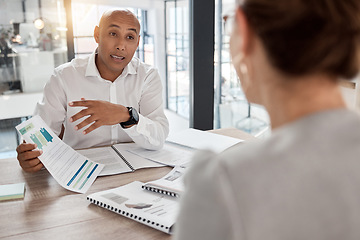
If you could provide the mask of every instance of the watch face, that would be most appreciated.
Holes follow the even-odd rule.
[[[131,115],[132,115],[132,119],[137,123],[139,120],[139,116],[137,110],[134,108],[132,108]]]
[[[131,107],[127,107],[130,115],[130,119],[129,120],[125,122],[121,122],[120,125],[124,128],[126,128],[133,125],[138,123],[139,119],[139,115],[136,109]]]

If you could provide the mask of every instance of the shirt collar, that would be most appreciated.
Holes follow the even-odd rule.
[[[85,77],[94,76],[101,78],[100,74],[98,70],[95,62],[95,58],[97,53],[97,49],[90,55],[86,70]],[[124,69],[122,73],[118,78],[122,77],[126,77],[129,74],[136,74],[137,72],[135,67],[134,56],[133,58],[129,63]]]
[[[97,53],[97,49],[90,55],[86,70],[85,75],[86,77],[93,76],[100,77],[100,75],[95,63],[95,57]]]

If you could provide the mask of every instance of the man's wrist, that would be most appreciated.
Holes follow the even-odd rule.
[[[136,110],[136,109],[131,107],[127,107],[129,113],[130,119],[124,122],[120,122],[121,127],[123,128],[127,128],[132,127],[132,126],[137,124],[139,120],[139,115]]]

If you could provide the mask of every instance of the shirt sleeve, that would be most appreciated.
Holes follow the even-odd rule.
[[[161,149],[168,135],[169,131],[169,124],[164,112],[162,92],[162,86],[159,74],[156,69],[152,69],[146,77],[145,82],[144,88],[141,94],[141,98],[139,104],[139,120],[138,124],[124,130],[132,139],[136,143],[140,146],[147,149],[156,150]]]
[[[63,85],[59,76],[55,71],[47,83],[44,88],[43,95],[43,99],[39,102],[38,102],[36,106],[34,115],[39,115],[49,127],[53,130],[55,134],[59,135],[61,131],[62,125],[64,123],[66,116],[66,95],[64,90]]]
[[[224,184],[222,174],[219,170],[219,163],[214,154],[208,151],[204,151],[196,153],[193,160],[194,164],[190,168],[185,177],[185,192],[181,200],[180,208],[180,212],[174,228],[174,240],[209,240],[232,239],[232,227],[229,212],[229,207],[226,200],[227,196],[222,189]]]

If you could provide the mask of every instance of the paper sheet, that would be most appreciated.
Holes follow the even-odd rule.
[[[46,124],[39,116],[35,116],[30,119],[16,126],[16,128],[25,141],[29,143],[33,143],[37,144],[37,148],[42,150],[43,152],[39,158],[49,172],[62,187],[75,192],[84,193],[88,190],[104,166],[92,161],[83,156],[62,141]]]
[[[165,143],[162,149],[158,150],[149,150],[138,147],[129,148],[128,151],[132,153],[159,163],[164,164],[169,166],[186,165],[191,161],[194,151],[191,149],[179,146],[169,143]]]
[[[203,131],[191,128],[169,135],[166,141],[170,142],[189,147],[196,149],[209,149],[215,152],[219,153],[236,144],[245,141],[240,139],[239,139],[218,134],[212,133],[207,131]]]

